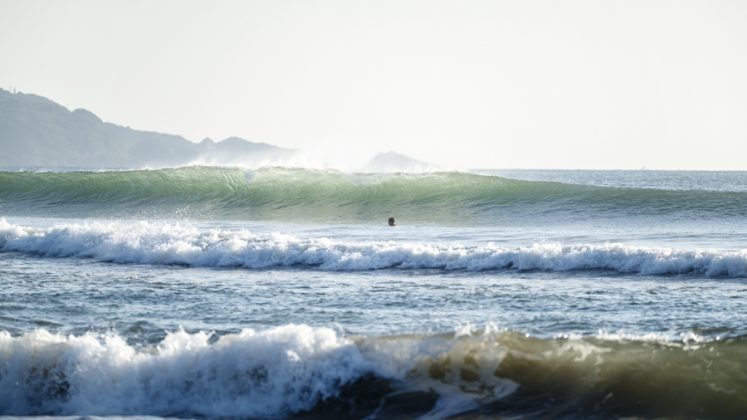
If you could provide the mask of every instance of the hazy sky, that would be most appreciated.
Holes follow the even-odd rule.
[[[234,136],[320,153],[332,161],[356,162],[382,151],[393,150],[448,167],[567,168],[747,169],[747,1],[690,0],[444,1],[268,1],[68,1],[0,0],[0,86],[43,95],[68,107],[90,109],[107,121],[137,128],[179,134],[193,140]]]

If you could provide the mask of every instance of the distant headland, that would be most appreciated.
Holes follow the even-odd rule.
[[[139,130],[103,121],[91,111],[84,109],[71,110],[53,101],[38,95],[0,89],[0,170],[108,170],[174,167],[194,165],[256,167],[261,166],[291,166],[303,160],[301,151],[233,137],[218,141],[207,138],[198,143],[177,135]],[[379,153],[359,170],[367,172],[419,172],[434,170],[434,166],[395,152]]]
[[[193,164],[220,165],[271,163],[292,158],[298,151],[232,137],[219,142],[206,139],[197,144],[177,135],[137,130],[103,121],[93,113],[84,109],[69,110],[63,106],[38,95],[0,90],[0,169],[119,169],[178,166]]]

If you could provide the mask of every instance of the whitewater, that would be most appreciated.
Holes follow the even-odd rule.
[[[246,169],[203,166],[156,170],[81,172],[0,172],[0,416],[115,416],[283,418],[607,417],[675,417],[738,418],[747,413],[747,172],[573,171],[498,171],[402,173],[356,173],[295,168]],[[386,226],[390,215],[397,219],[397,227]]]

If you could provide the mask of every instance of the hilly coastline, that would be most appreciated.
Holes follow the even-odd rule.
[[[14,93],[0,89],[0,169],[13,170],[28,170],[43,169],[56,170],[127,169],[184,166],[189,164],[254,166],[265,164],[279,164],[296,156],[298,151],[232,137],[219,142],[208,139],[195,143],[177,135],[137,130],[103,121],[93,113],[84,109],[71,110],[44,97],[32,94]]]
[[[154,169],[195,165],[241,167],[284,166],[307,166],[309,162],[301,151],[233,137],[218,141],[207,138],[198,143],[177,135],[139,130],[103,121],[91,111],[84,109],[71,110],[43,96],[0,89],[0,170],[37,170],[48,171],[146,169]],[[438,170],[437,166],[392,151],[378,154],[357,170],[365,172],[424,172]],[[329,164],[321,163],[310,166],[328,168]]]

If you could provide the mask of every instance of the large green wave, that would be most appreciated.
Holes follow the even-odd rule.
[[[638,215],[668,215],[674,217],[704,217],[747,216],[747,192],[688,191],[598,187],[547,182],[527,181],[457,172],[414,174],[366,174],[294,168],[265,168],[254,171],[232,168],[210,167],[187,167],[174,169],[96,172],[0,172],[0,213],[11,215],[92,216],[171,218],[175,217],[338,222],[378,221],[391,215],[412,221],[463,224],[497,223],[524,218],[551,218],[560,213],[566,220],[603,214],[607,217]]]
[[[465,418],[497,417],[538,418],[618,418],[622,417],[709,418],[740,418],[747,411],[747,370],[741,360],[746,344],[744,336],[717,341],[666,342],[655,339],[644,340],[613,336],[608,339],[588,338],[570,338],[540,339],[513,332],[467,336],[393,337],[367,338],[358,340],[365,353],[402,356],[402,349],[414,348],[428,355],[414,358],[418,361],[409,373],[410,378],[424,382],[443,393],[450,388],[463,395],[470,395],[481,403],[463,414]]]

